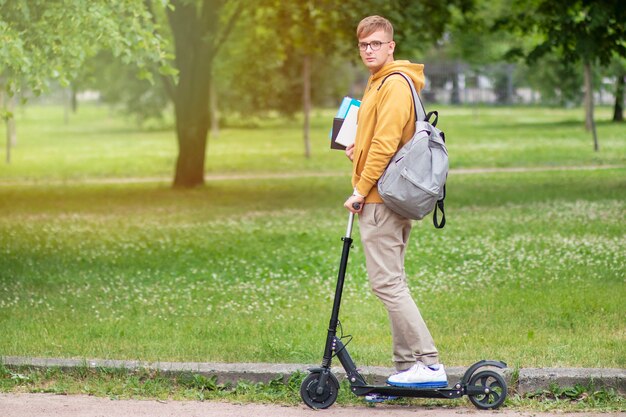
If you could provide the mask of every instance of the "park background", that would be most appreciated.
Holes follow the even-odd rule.
[[[434,230],[428,219],[415,225],[407,260],[407,277],[447,365],[463,366],[483,358],[502,359],[512,367],[626,367],[625,271],[626,134],[623,123],[624,45],[624,8],[618,1],[520,1],[379,2],[275,1],[57,2],[31,0],[0,3],[2,105],[5,124],[5,156],[0,172],[0,355],[183,361],[319,363],[347,216],[341,205],[350,191],[349,166],[343,153],[329,150],[329,130],[336,107],[345,94],[359,96],[368,74],[361,68],[353,32],[362,15],[384,14],[396,25],[397,57],[426,63],[427,85],[423,95],[428,110],[440,110],[440,127],[446,132],[451,160],[445,230]],[[369,291],[358,236],[349,266],[342,316],[344,331],[356,338],[350,352],[360,365],[389,365],[391,344],[385,311]]]

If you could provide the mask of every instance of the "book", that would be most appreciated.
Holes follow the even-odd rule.
[[[333,121],[333,127],[331,131],[331,149],[344,150],[347,148],[341,144],[337,144],[336,141],[335,141],[342,124],[344,120],[343,118],[334,118]]]
[[[354,143],[357,127],[357,118],[359,106],[354,105],[350,105],[350,106],[339,131],[335,140],[335,142],[346,147]]]
[[[342,101],[342,102],[333,121],[333,126],[330,133],[331,141],[331,149],[338,149],[342,150],[354,142],[356,134],[357,117],[359,108],[361,103],[359,100],[346,96]]]
[[[361,103],[361,101],[348,96],[345,96],[343,99],[341,104],[335,117],[345,119],[346,116],[349,110],[350,106],[355,106],[359,107]]]
[[[344,119],[347,113],[353,99],[349,96],[345,96],[342,100],[342,102],[339,108],[335,117],[336,118]]]

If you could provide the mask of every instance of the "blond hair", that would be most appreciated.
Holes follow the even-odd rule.
[[[390,35],[392,41],[394,32],[393,26],[390,21],[383,17],[376,15],[372,15],[374,16],[369,16],[361,20],[357,27],[356,34],[358,39],[366,37],[377,31],[381,30]]]

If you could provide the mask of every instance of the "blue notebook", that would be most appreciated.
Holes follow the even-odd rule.
[[[360,107],[361,101],[350,97],[345,95],[335,117],[337,119],[345,119],[346,116],[351,106]],[[328,137],[332,138],[333,134],[332,127]]]

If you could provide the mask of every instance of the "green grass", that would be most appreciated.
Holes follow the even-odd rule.
[[[157,177],[172,178],[176,153],[176,138],[170,120],[165,121],[161,130],[139,131],[128,121],[109,112],[105,107],[83,106],[66,126],[63,122],[63,109],[56,107],[28,107],[17,112],[18,143],[12,152],[12,165],[0,164],[0,181],[29,179],[36,181],[121,177]],[[623,124],[610,123],[611,108],[599,107],[596,113],[601,150],[593,153],[591,135],[583,129],[583,110],[522,107],[454,107],[438,106],[441,115],[440,126],[446,133],[453,168],[559,166],[626,164],[626,143]],[[209,138],[206,165],[206,174],[284,172],[346,172],[346,159],[341,152],[328,150],[328,133],[333,114],[332,110],[318,110],[313,113],[311,126],[312,158],[308,160],[303,157],[302,124],[299,118],[290,121],[278,118],[255,122],[260,128],[231,128],[222,130],[219,138]],[[249,120],[242,120],[244,126]]]
[[[314,159],[303,161],[297,123],[271,120],[258,129],[227,129],[209,145],[208,172],[347,172],[335,176],[211,181],[204,187],[188,191],[174,190],[165,182],[118,184],[57,183],[49,180],[165,176],[170,173],[175,151],[173,133],[136,131],[121,119],[102,117],[103,109],[86,107],[67,128],[54,122],[58,116],[49,108],[30,109],[20,116],[23,128],[13,164],[0,167],[0,355],[181,361],[270,362],[318,363],[321,357],[347,215],[341,205],[350,188],[345,156],[326,149],[327,132],[322,113],[316,117]],[[626,321],[624,310],[626,259],[625,219],[626,167],[612,169],[451,175],[448,188],[448,226],[439,232],[427,221],[415,224],[407,259],[407,274],[414,294],[447,365],[466,365],[483,358],[504,360],[512,367],[626,367]],[[453,167],[624,164],[626,144],[617,127],[600,123],[603,151],[596,155],[578,123],[569,122],[580,111],[544,109],[446,108]],[[343,328],[355,338],[349,349],[359,365],[390,365],[390,335],[385,311],[369,290],[357,230],[350,262],[342,312]]]
[[[131,358],[151,360],[317,362],[322,349],[346,217],[340,204],[345,194],[347,177],[215,182],[205,188],[178,192],[152,185],[122,185],[2,187],[1,196],[0,325],[4,330],[0,351],[7,355]],[[625,366],[623,301],[626,243],[623,230],[626,169],[604,171],[489,174],[449,178],[449,224],[438,232],[426,221],[415,226],[407,261],[407,270],[413,291],[439,345],[445,363],[463,365],[485,357],[501,359],[515,366]],[[342,316],[345,330],[358,338],[350,349],[360,364],[388,364],[390,342],[386,315],[367,287],[363,255],[357,239],[350,263]]]

